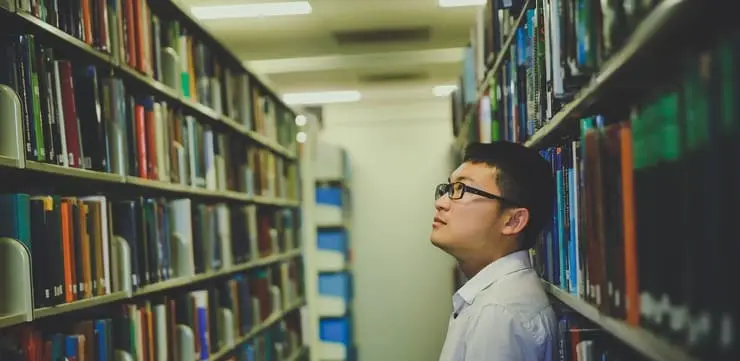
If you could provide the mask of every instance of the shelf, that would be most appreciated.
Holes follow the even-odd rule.
[[[111,183],[124,183],[124,177],[116,174],[101,172],[78,168],[67,167],[58,165],[32,161],[26,161],[25,169],[27,169],[50,174],[96,181]]]
[[[2,11],[6,12],[12,15],[26,26],[33,27],[39,31],[32,32],[41,36],[59,41],[64,44],[73,47],[77,50],[92,57],[101,62],[113,65],[110,54],[106,53],[95,48],[81,40],[41,20],[30,14],[20,11],[13,13],[3,9]]]
[[[278,206],[285,207],[298,207],[301,203],[298,201],[291,200],[285,199],[278,199],[269,197],[261,196],[252,196],[251,198],[253,202],[258,204]]]
[[[33,316],[34,320],[63,314],[99,306],[128,299],[130,295],[127,291],[122,291],[103,296],[99,296],[87,299],[80,300],[69,303],[36,309],[33,312]]]
[[[0,156],[0,167],[11,168],[20,168],[22,164],[22,160],[13,158],[6,156]]]
[[[477,89],[478,99],[487,89],[492,78],[500,69],[508,55],[512,44],[516,36],[516,31],[505,38],[498,54],[492,62],[492,66],[488,68],[484,76]],[[463,113],[463,122],[458,130],[458,134],[453,144],[456,149],[462,149],[467,142],[468,128],[471,124],[468,115],[477,105],[478,101],[476,104],[465,104],[466,108]],[[520,13],[511,28],[516,29],[521,25],[530,6],[530,3],[534,0],[527,0],[523,5]]]
[[[245,335],[238,338],[233,345],[210,356],[208,361],[218,361],[223,359],[227,356],[236,351],[238,347],[260,334],[281,320],[287,315],[303,306],[305,302],[304,298],[299,298],[294,304],[281,311],[275,312],[262,323],[252,328],[252,330]]]
[[[316,226],[317,228],[326,229],[346,228],[348,228],[348,226],[344,223],[323,223],[321,224],[317,224]]]
[[[700,361],[681,350],[678,346],[671,344],[650,332],[643,329],[632,326],[620,320],[601,314],[596,307],[548,282],[542,281],[546,292],[559,300],[572,309],[593,322],[623,342],[636,350],[645,356],[655,361]]]
[[[190,196],[248,203],[253,203],[263,205],[285,207],[296,207],[301,204],[297,201],[259,196],[252,196],[240,192],[228,190],[212,190],[156,180],[130,176],[124,177],[115,174],[68,167],[32,161],[26,161],[26,169],[44,173],[76,178],[111,183],[127,184],[150,190],[164,191],[173,194],[181,194],[185,196]],[[16,168],[17,160],[0,157],[0,166]]]
[[[317,313],[320,318],[335,318],[342,317],[347,315],[349,310],[349,303],[344,298],[340,297],[318,295],[318,309]]]
[[[489,86],[491,78],[496,74],[506,58],[507,58],[512,44],[516,36],[516,31],[515,31],[506,38],[501,46],[500,51],[493,62],[492,66],[487,70],[485,75],[478,87],[478,93],[479,95],[485,92]],[[512,25],[511,29],[517,29],[521,25],[530,6],[533,0],[527,0],[523,5],[520,13]]]
[[[256,268],[261,267],[293,258],[301,254],[301,249],[286,252],[281,254],[275,255],[233,266],[227,269],[220,270],[213,272],[201,274],[197,274],[193,276],[177,278],[164,281],[142,287],[133,293],[132,297],[140,297],[183,287],[222,277]]]
[[[309,347],[303,346],[292,352],[289,356],[284,359],[283,361],[296,361],[300,359],[303,355],[307,353]]]
[[[231,267],[231,268],[206,274],[201,274],[190,277],[185,277],[173,279],[142,287],[132,294],[128,292],[117,292],[109,295],[96,297],[34,310],[32,318],[37,319],[54,316],[95,307],[102,305],[120,301],[154,294],[188,286],[213,279],[248,270],[261,267],[293,258],[301,255],[301,249],[296,249],[280,254],[267,257]],[[0,317],[0,328],[9,326],[15,324],[25,322],[24,315],[14,315],[6,317]]]
[[[256,132],[247,129],[246,133],[248,137],[263,146],[271,149],[277,153],[288,159],[296,159],[296,156],[294,152],[290,151],[275,141],[264,136]]]
[[[151,91],[152,95],[159,95],[185,108],[187,112],[200,118],[204,118],[209,121],[224,125],[279,155],[291,160],[297,159],[295,154],[273,140],[255,132],[246,130],[242,125],[210,108],[191,99],[183,97],[175,90],[124,63],[120,63],[109,54],[99,50],[63,31],[37,18],[31,14],[20,11],[14,12],[0,8],[0,13],[21,22],[25,26],[30,28],[29,32],[51,39],[92,57],[100,63],[104,63],[115,74]],[[189,18],[189,14],[183,11],[183,15]],[[163,5],[172,1],[162,1]],[[171,5],[177,7],[176,3]]]
[[[618,81],[619,77],[636,56],[642,53],[659,39],[668,28],[674,26],[691,10],[692,2],[687,0],[663,0],[639,25],[621,49],[610,58],[602,68],[597,76],[584,88],[579,91],[575,98],[550,119],[544,127],[535,132],[525,145],[529,147],[541,147],[558,138],[557,131],[566,126],[579,120],[580,116],[586,112],[587,108],[597,102],[600,94],[614,83]]]
[[[333,342],[321,341],[319,347],[319,359],[323,361],[346,361],[349,353],[346,345],[338,342]]]
[[[190,196],[204,197],[228,200],[247,201],[249,200],[246,194],[242,195],[241,193],[230,191],[229,192],[195,187],[181,184],[129,176],[130,177],[126,177],[126,183],[149,189],[154,189],[176,194],[180,194]]]
[[[234,119],[231,118],[225,115],[221,114],[219,117],[219,121],[237,132],[246,136],[249,137],[248,132],[245,127]]]
[[[177,0],[162,0],[150,2],[151,9],[156,9],[163,13],[171,14],[181,20],[185,22],[184,27],[196,32],[199,38],[210,46],[215,45],[216,51],[213,53],[231,67],[243,71],[249,75],[252,81],[258,82],[260,87],[265,89],[272,94],[275,101],[295,115],[297,113],[281,100],[278,94],[258,79],[254,72],[247,69],[243,61],[239,57],[223,44],[202,26],[202,21],[195,19],[189,10]]]
[[[179,95],[176,90],[155,79],[151,78],[143,73],[127,64],[117,64],[113,71],[118,75],[122,75],[122,78],[127,78],[136,82],[140,86],[148,88],[155,96],[158,95],[165,98],[170,101],[173,101],[177,103],[182,103]]]
[[[27,317],[28,315],[24,313],[14,314],[10,315],[0,316],[0,329],[16,325],[27,322]]]

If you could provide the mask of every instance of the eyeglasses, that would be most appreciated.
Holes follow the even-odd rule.
[[[435,192],[435,201],[447,194],[451,200],[461,199],[464,195],[467,192],[485,197],[490,199],[494,199],[512,205],[519,205],[519,203],[507,199],[487,192],[467,185],[460,182],[455,182],[451,183],[444,183],[437,185]]]

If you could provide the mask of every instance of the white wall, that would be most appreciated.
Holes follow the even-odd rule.
[[[355,338],[359,348],[359,361],[428,361],[438,359],[451,310],[453,260],[431,245],[429,239],[434,211],[433,189],[436,184],[445,180],[450,170],[448,155],[452,140],[448,100],[436,98],[423,101],[385,101],[381,103],[328,104],[324,109],[324,129],[319,136],[322,140],[346,147],[351,160],[353,176],[351,185],[353,212],[351,243],[353,253]]]

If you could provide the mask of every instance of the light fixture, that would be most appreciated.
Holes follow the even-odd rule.
[[[289,105],[301,105],[324,104],[332,103],[355,102],[359,101],[361,98],[360,92],[355,90],[348,90],[344,91],[328,91],[316,92],[294,93],[287,93],[283,95],[283,101]]]
[[[312,13],[312,8],[308,1],[293,1],[289,2],[257,3],[248,4],[230,5],[196,6],[191,7],[190,12],[197,18],[201,20],[236,18],[249,18],[296,15],[303,15]]]
[[[307,139],[307,135],[305,132],[301,131],[296,134],[296,141],[299,143],[305,143]]]
[[[438,0],[438,6],[447,8],[451,7],[455,7],[476,6],[481,6],[486,4],[486,0]]]
[[[435,96],[440,97],[449,96],[453,91],[457,90],[457,86],[455,85],[437,85],[439,86],[434,86],[432,90],[434,95]]]
[[[302,114],[295,117],[295,124],[300,127],[304,126],[307,122],[307,118],[303,115]]]

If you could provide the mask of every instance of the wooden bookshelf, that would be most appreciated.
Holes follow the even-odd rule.
[[[271,327],[291,313],[298,310],[305,305],[305,299],[300,298],[291,305],[283,310],[274,313],[263,322],[253,327],[251,331],[245,335],[238,338],[231,346],[217,352],[209,357],[208,361],[219,361],[224,359],[236,351],[238,347],[249,341],[262,333]]]
[[[44,286],[40,296],[31,288],[16,292],[29,302],[14,302],[20,296],[14,296],[13,302],[7,302],[0,316],[0,329],[44,319],[54,322],[56,317],[62,317],[65,322],[75,323],[78,315],[88,321],[92,313],[109,321],[114,317],[130,317],[118,315],[102,315],[98,312],[108,312],[107,306],[130,305],[139,313],[143,304],[155,303],[164,298],[174,302],[174,296],[200,290],[222,293],[218,283],[230,283],[231,289],[224,291],[233,302],[241,302],[252,307],[250,299],[243,299],[241,294],[232,294],[237,287],[252,287],[250,277],[268,280],[254,287],[266,287],[270,290],[259,295],[262,302],[268,302],[274,293],[281,296],[280,306],[275,306],[273,314],[264,322],[256,326],[246,335],[239,337],[235,345],[212,355],[211,360],[217,360],[237,350],[237,346],[246,343],[278,323],[290,313],[300,309],[306,303],[303,295],[297,295],[295,302],[285,308],[283,292],[294,293],[304,281],[298,267],[302,262],[303,255],[300,237],[300,222],[289,222],[293,232],[287,232],[296,238],[284,238],[287,246],[269,245],[271,256],[247,260],[257,245],[264,254],[265,231],[254,229],[252,234],[245,228],[223,226],[227,223],[238,224],[239,217],[232,222],[232,215],[266,217],[270,227],[275,228],[279,217],[298,217],[301,201],[297,199],[287,199],[280,196],[289,197],[299,193],[300,179],[289,178],[277,180],[253,180],[260,177],[262,172],[277,171],[276,178],[293,171],[290,167],[300,168],[297,142],[289,136],[294,130],[293,118],[298,114],[281,100],[280,96],[245,67],[240,60],[218,41],[173,0],[123,0],[123,4],[138,8],[125,13],[116,14],[116,18],[131,21],[133,16],[151,16],[151,23],[142,17],[138,23],[136,31],[118,33],[120,43],[113,45],[109,33],[122,30],[115,27],[102,26],[94,21],[104,20],[107,24],[108,18],[100,18],[101,12],[86,13],[87,19],[79,19],[81,27],[88,26],[81,35],[77,30],[64,29],[61,21],[58,28],[50,22],[51,17],[44,19],[48,11],[22,10],[23,5],[30,3],[11,0],[0,0],[0,21],[6,24],[6,30],[30,35],[22,38],[30,45],[33,38],[39,49],[31,48],[30,52],[39,58],[39,54],[51,54],[37,63],[46,64],[57,60],[64,61],[67,68],[77,69],[89,66],[94,67],[95,86],[95,104],[89,103],[90,107],[99,106],[95,119],[96,129],[95,138],[83,139],[81,112],[92,112],[85,101],[70,97],[64,98],[59,94],[70,94],[59,90],[46,92],[42,94],[26,92],[25,78],[11,81],[4,90],[12,89],[21,102],[21,119],[4,119],[8,126],[16,131],[18,144],[14,153],[20,151],[21,155],[6,154],[12,147],[5,147],[0,155],[0,171],[14,180],[5,192],[37,195],[69,196],[68,202],[77,202],[77,196],[102,196],[106,198],[95,205],[109,205],[118,200],[145,199],[154,203],[149,214],[145,214],[144,206],[132,203],[142,217],[131,223],[149,239],[144,246],[138,245],[138,254],[132,254],[131,247],[118,232],[114,233],[112,217],[105,218],[101,215],[112,213],[96,207],[96,218],[86,225],[69,222],[66,226],[81,227],[91,233],[93,228],[97,231],[95,241],[106,242],[102,248],[108,252],[103,262],[100,247],[87,254],[78,249],[71,256],[79,258],[76,273],[69,285],[66,277],[62,288],[71,287],[79,282],[91,282],[95,291],[98,274],[90,274],[99,271],[102,264],[113,289],[106,295],[84,298],[66,303],[58,298],[56,278],[39,281],[32,278],[33,270],[30,248],[26,244],[29,240],[18,235],[19,240],[3,236],[4,244],[3,255],[14,264],[26,264],[28,267],[16,267],[29,272],[19,272],[4,277],[14,277],[10,283],[0,279],[0,283],[15,290],[22,285],[34,285],[38,282]],[[182,252],[186,248],[176,243],[188,236],[177,235],[171,227],[176,221],[171,218],[164,219],[164,210],[172,207],[170,200],[190,199],[193,205],[190,222],[194,222],[196,206],[202,206],[198,214],[205,215],[210,219],[207,230],[197,229],[202,233],[190,236],[209,240],[210,259],[201,258],[204,263],[213,262],[214,271],[184,276],[193,272],[187,270],[187,259],[181,259],[180,271],[173,268],[175,249]],[[64,130],[63,122],[57,125],[56,120],[65,119],[57,114],[67,115],[68,108],[73,108],[77,118],[78,135],[72,140],[65,140],[79,143],[80,149],[85,141],[95,141],[90,149],[79,150],[79,158],[99,156],[101,150],[107,152],[89,169],[62,166],[64,157],[56,157],[66,145],[56,149],[53,141],[43,142],[35,139],[33,134],[53,134],[44,139],[73,139]],[[177,36],[188,38],[181,48],[173,53],[173,40],[167,45],[157,43],[165,37],[164,30],[160,33],[154,31],[152,23],[169,25],[181,32],[173,39],[182,40]],[[190,69],[170,68],[180,79],[176,82],[167,80],[166,70],[154,71],[157,63],[155,57],[163,62],[169,60],[178,66],[189,63]],[[174,86],[186,75],[199,81],[201,75],[210,82],[203,92],[185,82],[184,88],[191,86],[190,90]],[[272,108],[270,115],[255,104],[238,108],[234,103],[255,97],[255,91],[259,102],[269,103]],[[57,89],[70,75],[48,75],[60,70],[38,65],[45,75],[57,80]],[[140,121],[140,109],[133,110],[135,106],[141,106],[145,113],[145,126],[131,127],[132,123]],[[35,108],[28,112],[25,101],[35,101],[41,99],[41,112]],[[117,49],[126,53],[132,45],[141,53],[128,58],[125,53],[116,55]],[[125,271],[125,267],[133,264],[133,257],[138,257],[138,273]],[[216,262],[228,262],[232,257],[242,262],[217,269]],[[238,78],[246,80],[245,87],[237,89],[238,84],[226,82],[226,79]],[[197,249],[193,239],[192,245],[182,242],[186,247],[192,247],[193,253],[204,250],[203,244],[199,244]],[[92,236],[86,233],[81,242],[89,242],[81,247],[92,247]],[[196,57],[201,53],[215,54],[217,61]],[[138,149],[134,152],[128,152],[132,148],[141,147],[141,142],[145,142],[148,155]],[[127,104],[114,97],[120,84],[119,94],[126,97]],[[34,324],[32,328],[39,327],[39,331],[45,332],[45,321]],[[268,161],[262,161],[263,157],[271,161],[274,156],[278,166],[268,167]],[[239,236],[240,242],[222,237],[228,230],[234,239]],[[68,271],[70,264],[52,266],[56,269]],[[54,148],[55,158],[47,157],[47,162],[41,155],[45,152],[52,154]],[[76,97],[78,74],[72,73]],[[268,189],[274,189],[277,196],[264,196]],[[26,312],[17,311],[21,303],[29,307]],[[233,255],[219,253],[232,246]],[[14,100],[7,91],[3,100]],[[111,78],[104,86],[97,80]],[[22,274],[30,282],[18,282]],[[145,285],[132,288],[131,284],[137,282]],[[149,283],[151,279],[166,279],[160,282]],[[178,178],[183,179],[182,183],[167,180]],[[142,278],[146,273],[146,280],[136,280],[136,275]],[[53,331],[77,334],[79,331]],[[249,178],[242,173],[250,172],[254,178]],[[183,132],[184,123],[192,127]],[[227,89],[221,98],[216,93],[221,94],[221,89]],[[219,172],[217,177],[210,177],[212,172]],[[92,168],[109,170],[109,172],[92,170]],[[245,242],[259,242],[259,245],[246,244]],[[51,285],[55,294],[49,297]],[[26,134],[21,134],[18,129],[27,130]],[[144,110],[146,100],[150,108]],[[259,154],[252,154],[252,150],[258,150]],[[202,67],[196,70],[195,62]],[[267,295],[268,299],[264,301],[262,294]],[[156,113],[158,105],[162,113]],[[36,117],[27,115],[33,111]],[[213,72],[200,71],[207,68]],[[51,114],[52,107],[57,113]],[[174,133],[178,133],[179,138],[175,138]],[[138,158],[131,160],[132,154]],[[166,307],[174,307],[172,302]],[[194,258],[192,254],[184,257]],[[40,306],[54,304],[45,308]],[[156,127],[165,128],[164,132]],[[69,233],[78,231],[64,230]],[[259,189],[252,192],[247,189]],[[300,352],[306,351],[299,347]],[[170,58],[164,59],[169,54]]]
[[[650,359],[657,361],[700,361],[682,350],[677,346],[672,344],[660,337],[644,329],[629,325],[623,321],[601,314],[597,308],[583,300],[544,280],[543,285],[547,293],[591,321],[599,326],[612,335]]]
[[[707,70],[696,65],[716,64],[731,58],[737,66],[736,39],[737,27],[731,16],[716,14],[716,8],[706,2],[686,0],[660,0],[626,15],[628,19],[595,25],[553,23],[555,17],[562,21],[563,17],[547,7],[554,3],[546,1],[523,1],[523,10],[507,7],[505,25],[512,29],[529,29],[534,26],[546,36],[533,38],[525,33],[517,37],[516,30],[495,40],[471,36],[472,58],[466,54],[465,63],[472,61],[473,67],[466,66],[461,77],[462,89],[457,90],[465,94],[465,100],[461,100],[460,93],[453,93],[451,100],[455,116],[452,122],[453,130],[457,132],[453,152],[459,155],[468,142],[497,140],[520,141],[527,147],[541,150],[544,158],[553,162],[553,171],[563,175],[568,169],[575,172],[563,176],[564,197],[558,203],[559,210],[555,222],[560,224],[547,225],[557,231],[567,226],[566,231],[557,236],[553,245],[548,237],[543,248],[546,256],[567,251],[568,256],[573,257],[571,249],[563,249],[563,238],[557,240],[563,233],[569,242],[575,237],[579,245],[587,243],[589,250],[595,244],[597,248],[616,245],[601,245],[599,240],[587,239],[591,234],[577,226],[579,230],[576,235],[567,234],[574,228],[573,222],[581,222],[593,215],[594,210],[584,211],[582,205],[584,194],[581,184],[591,184],[580,173],[587,173],[584,158],[592,159],[599,152],[593,151],[586,156],[585,139],[594,140],[583,135],[582,131],[590,126],[602,130],[619,125],[626,129],[636,129],[642,123],[643,110],[651,106],[656,98],[675,92],[683,96],[691,91],[699,99],[728,96],[713,88],[719,80],[702,88],[687,90],[690,86],[685,81],[686,74],[695,71],[703,76],[721,78],[719,70]],[[720,346],[720,342],[702,338],[719,338],[709,331],[697,337],[701,341],[687,340],[672,333],[695,332],[700,333],[705,331],[688,330],[686,325],[672,326],[682,328],[665,333],[676,337],[676,343],[669,341],[663,330],[635,327],[620,319],[605,315],[589,303],[543,280],[545,290],[554,298],[603,329],[626,346],[614,345],[614,354],[618,354],[620,349],[637,351],[646,359],[658,361],[698,361],[697,355],[708,358],[714,357],[709,348],[716,348],[723,358],[733,351],[727,344],[738,340],[728,341]],[[605,20],[617,12],[613,6],[602,3],[599,8],[592,9],[579,15],[589,19]],[[502,88],[488,110],[492,113],[479,115],[481,101],[488,101],[486,94]],[[626,150],[620,156],[637,154],[638,147],[630,145],[639,143],[628,130],[629,136],[622,147]],[[611,275],[597,275],[596,286],[604,290],[608,281],[610,292],[613,283],[622,282],[607,277],[624,277]],[[567,41],[570,47],[574,42],[589,48],[577,55],[565,51],[562,41]],[[685,117],[677,109],[676,114],[671,113],[671,104],[654,112],[670,119]],[[614,295],[616,305],[604,306],[618,309],[614,313],[626,313],[623,302]],[[614,250],[609,248],[604,259],[596,263],[623,262],[612,259]],[[485,58],[485,73],[481,67],[482,58],[487,54],[481,52],[496,51],[495,58]],[[580,267],[585,262],[590,266],[589,260],[577,261],[575,266],[566,258],[567,267]],[[636,243],[659,241],[638,234]],[[521,52],[534,52],[533,62],[520,56]],[[473,30],[491,31],[489,22],[481,21],[483,29],[474,27]],[[695,128],[675,132],[702,132],[703,123]],[[625,192],[636,199],[640,196],[630,186]],[[572,31],[574,26],[584,26],[583,33],[579,36]],[[605,177],[619,177],[614,174],[602,175],[604,164],[599,164],[599,175]],[[717,325],[712,325],[712,332],[722,333],[726,339],[728,330],[716,330]],[[563,79],[557,95],[553,79]],[[611,213],[609,221],[621,222],[620,215]],[[608,191],[610,195],[624,190],[612,185]],[[695,115],[695,117],[705,116],[715,122],[716,113]],[[467,92],[474,84],[476,88],[475,100]],[[561,41],[550,41],[547,36],[560,35]],[[684,161],[661,158],[660,162],[670,163]],[[557,76],[553,73],[556,65],[564,69]],[[651,146],[669,147],[673,140],[667,140],[665,144]],[[549,271],[545,268],[543,277],[555,277]],[[631,288],[629,297],[641,297],[635,291]],[[636,165],[622,163],[621,166],[643,169]],[[636,209],[636,213],[649,213],[657,211]],[[524,16],[536,3],[537,11]],[[631,253],[644,257],[642,248]],[[576,256],[591,257],[579,249]],[[550,152],[564,152],[556,159]],[[614,207],[619,206],[599,204],[593,207]],[[637,318],[632,307],[631,321]],[[473,79],[481,79],[481,73],[483,81],[473,84]],[[483,11],[490,11],[490,0]],[[681,109],[692,107],[681,102]],[[524,106],[526,115],[518,114]],[[639,259],[639,270],[643,273],[642,263]],[[574,192],[578,192],[576,200],[571,198]],[[544,67],[547,67],[547,76],[542,74]],[[554,44],[560,47],[555,55]],[[561,63],[553,66],[554,58]],[[614,161],[601,158],[599,162]],[[575,214],[577,218],[563,219]],[[622,199],[612,202],[631,202]],[[540,249],[535,249],[536,254],[540,257]],[[571,2],[559,8],[576,4]],[[720,57],[718,49],[725,51]],[[506,64],[513,61],[525,63]],[[710,307],[704,304],[695,307]],[[604,143],[599,143],[598,147],[604,147]],[[696,302],[682,300],[674,302]],[[624,180],[619,178],[620,187]],[[688,276],[686,282],[693,282]],[[553,24],[559,24],[557,30]],[[632,178],[632,173],[625,171]]]

